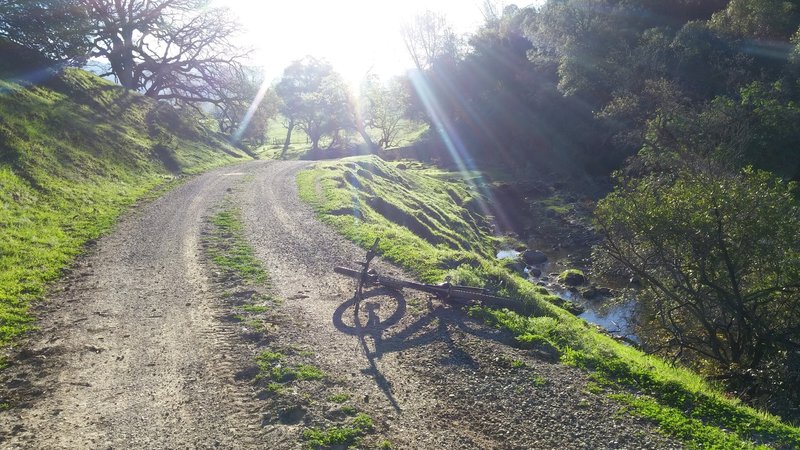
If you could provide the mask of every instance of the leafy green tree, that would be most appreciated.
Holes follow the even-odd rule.
[[[228,100],[219,104],[214,114],[217,119],[220,130],[224,133],[231,135],[235,141],[248,141],[262,145],[266,136],[268,122],[277,112],[279,102],[276,94],[264,81],[260,71],[252,69],[247,69],[242,71],[232,71],[225,82]]]
[[[800,8],[796,1],[780,0],[731,0],[726,8],[714,14],[709,23],[711,29],[721,34],[730,34],[750,38],[787,41],[800,25]]]
[[[444,59],[456,60],[460,53],[460,42],[458,36],[453,32],[444,15],[428,10],[416,16],[401,28],[401,34],[407,50],[414,63],[419,70],[428,70],[436,63]]]
[[[354,116],[351,98],[346,85],[340,75],[336,73],[328,62],[310,56],[293,63],[284,70],[283,76],[276,87],[276,92],[282,101],[280,111],[288,119],[287,136],[284,144],[283,155],[287,150],[294,127],[298,127],[306,133],[311,141],[313,151],[318,149],[320,140],[324,135],[337,136],[339,131],[352,126]]]
[[[720,96],[705,104],[691,105],[686,101],[680,104],[676,103],[672,110],[659,110],[658,115],[648,122],[645,141],[648,148],[654,153],[674,153],[683,158],[701,157],[711,159],[731,170],[737,170],[749,165],[772,172],[787,179],[800,180],[800,108],[797,103],[797,94],[783,82],[768,83],[754,82],[739,90],[736,96]]]
[[[709,160],[684,158],[676,162],[672,173],[654,173],[641,178],[620,178],[616,189],[597,205],[596,225],[603,238],[597,253],[623,266],[643,281],[639,295],[641,337],[649,348],[693,364],[730,381],[734,387],[750,389],[753,395],[761,383],[800,382],[800,368],[786,365],[800,352],[800,208],[793,183],[786,183],[766,172],[747,169],[741,172],[730,172]]]
[[[400,79],[395,79],[385,84],[376,76],[370,76],[364,82],[362,88],[361,112],[363,122],[370,128],[378,131],[380,135],[377,145],[381,148],[387,148],[393,145],[401,129],[400,125],[406,116],[410,99],[410,94],[407,89],[407,84]]]

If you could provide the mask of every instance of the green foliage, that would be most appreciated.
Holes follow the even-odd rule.
[[[220,129],[223,133],[230,135],[235,142],[246,142],[252,145],[263,145],[267,137],[269,123],[277,113],[279,101],[274,89],[262,90],[265,82],[260,71],[246,69],[239,73],[233,72],[226,81],[227,89],[233,94],[229,100],[218,105],[215,115]],[[259,101],[254,107],[254,100]]]
[[[312,151],[317,149],[322,136],[338,134],[340,130],[353,126],[354,113],[348,89],[340,75],[334,71],[330,63],[309,56],[293,63],[285,69],[281,80],[276,87],[276,92],[282,101],[280,112],[290,121],[289,134],[296,125],[310,138]]]
[[[726,8],[714,14],[709,23],[710,27],[719,33],[750,38],[768,40],[779,40],[786,41],[797,29],[800,24],[800,9],[796,3],[792,1],[758,0],[731,0]]]
[[[662,406],[651,398],[645,397],[636,397],[629,394],[612,394],[611,398],[627,404],[639,415],[655,421],[661,428],[670,434],[689,443],[689,448],[704,449],[712,448],[725,449],[752,449],[756,448],[769,449],[766,445],[759,446],[749,442],[743,442],[735,435],[729,434],[716,427],[706,425],[700,420],[692,418],[687,418],[681,410]]]
[[[289,365],[284,362],[287,357],[283,353],[266,350],[259,353],[256,357],[256,364],[260,370],[257,379],[267,379],[274,383],[283,384],[297,380],[319,380],[325,377],[325,373],[318,368],[308,364]]]
[[[403,120],[406,116],[409,103],[410,92],[408,83],[404,83],[401,79],[394,79],[387,83],[383,83],[378,77],[373,75],[368,77],[362,85],[361,100],[361,116],[369,128],[378,132],[377,146],[384,149],[394,146],[399,135],[402,130]]]
[[[642,320],[642,338],[654,348],[682,355],[684,359],[714,374],[721,374],[730,379],[734,389],[745,389],[751,394],[782,393],[767,406],[786,411],[799,402],[795,392],[782,387],[795,385],[800,379],[800,369],[792,358],[798,347],[793,341],[800,331],[800,203],[796,200],[793,183],[785,183],[767,173],[747,170],[739,174],[731,174],[711,167],[686,167],[670,179],[658,174],[639,179],[623,179],[615,191],[598,204],[596,212],[597,224],[604,237],[601,248],[606,255],[624,266],[644,282],[638,297],[639,307],[647,313]]]
[[[210,220],[214,227],[211,233],[209,250],[212,260],[217,267],[235,274],[246,282],[261,284],[268,283],[269,278],[260,261],[255,258],[253,250],[247,241],[243,233],[243,225],[239,216],[239,209],[229,203],[223,210],[213,215]]]
[[[329,401],[336,403],[343,403],[347,401],[351,398],[351,395],[346,393],[339,393],[341,394],[336,394],[328,398]]]
[[[333,427],[325,429],[315,428],[308,428],[303,431],[303,438],[307,443],[308,447],[313,449],[322,447],[326,448],[334,446],[341,446],[348,447],[354,445],[359,445],[363,436],[373,431],[374,427],[373,420],[366,414],[360,413],[351,420],[350,425],[341,427]]]
[[[17,59],[7,59],[10,55],[1,51],[3,61],[0,65],[7,64],[14,67],[6,67],[16,73],[33,70],[40,70],[52,64],[47,60],[85,63],[91,43],[83,31],[88,30],[88,21],[84,10],[75,2],[59,0],[31,0],[22,2],[10,0],[0,0],[0,47],[6,47],[5,42],[7,40],[24,47],[31,53],[39,53],[40,57]],[[12,56],[21,56],[18,52]]]
[[[168,162],[153,151],[158,142],[151,134],[147,120],[161,105],[117,87],[86,72],[69,69],[50,78],[45,85],[27,87],[0,80],[0,344],[4,345],[32,324],[28,311],[30,303],[44,296],[46,285],[58,278],[87,241],[107,232],[121,212],[156,187],[172,180],[175,173],[200,171],[233,161],[243,155],[178,111],[173,111],[173,125],[185,124],[180,135],[167,128],[160,137],[170,139],[172,157]]]

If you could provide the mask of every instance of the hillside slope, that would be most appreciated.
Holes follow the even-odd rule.
[[[126,206],[179,175],[197,173],[212,167],[250,158],[226,143],[223,137],[206,129],[198,118],[181,113],[170,105],[153,101],[81,70],[67,69],[58,73],[47,70],[14,75],[4,72],[0,87],[0,346],[30,326],[28,310],[31,301],[42,296],[47,283],[57,277],[86,242],[107,231]]]

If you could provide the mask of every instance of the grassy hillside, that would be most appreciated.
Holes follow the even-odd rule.
[[[86,242],[108,230],[126,206],[179,175],[195,173],[220,165],[247,158],[243,153],[229,146],[222,137],[204,129],[196,118],[180,113],[171,106],[137,95],[81,70],[69,69],[59,74],[48,74],[35,85],[15,83],[6,74],[0,84],[0,345],[4,345],[32,324],[28,311],[31,302],[42,297],[48,282],[57,278]]]
[[[487,231],[485,219],[479,214],[482,197],[459,175],[407,162],[387,163],[374,156],[321,164],[299,175],[298,182],[302,197],[314,207],[322,219],[362,246],[369,247],[377,236],[382,238],[380,249],[383,255],[428,282],[439,282],[449,275],[458,283],[492,288],[502,293],[520,298],[531,305],[532,316],[527,317],[508,311],[474,308],[469,313],[492,325],[510,331],[523,347],[546,347],[560,355],[562,362],[584,368],[593,379],[589,395],[604,395],[617,400],[620,409],[608,413],[631,413],[653,420],[665,431],[684,441],[689,448],[800,448],[800,429],[784,423],[778,418],[755,410],[728,396],[693,372],[646,354],[600,333],[587,323],[553,304],[554,297],[518,276],[493,257],[497,242]]]

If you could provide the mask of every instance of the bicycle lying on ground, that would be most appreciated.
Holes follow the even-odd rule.
[[[455,285],[448,281],[440,285],[418,283],[382,275],[370,268],[370,264],[377,254],[378,238],[368,251],[364,262],[357,262],[363,267],[359,269],[353,269],[345,267],[335,267],[334,272],[357,279],[358,285],[356,291],[356,298],[363,298],[363,287],[368,286],[383,286],[397,290],[407,288],[429,293],[446,302],[464,306],[470,306],[478,304],[499,308],[503,308],[522,313],[530,313],[530,306],[521,300],[496,295],[483,288]]]

